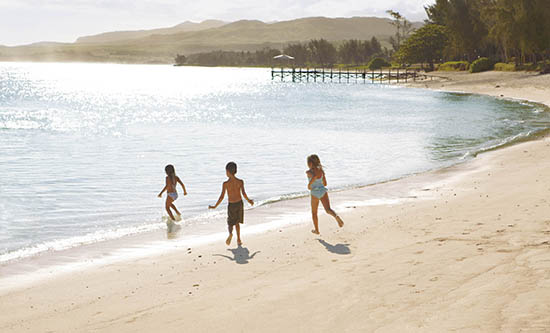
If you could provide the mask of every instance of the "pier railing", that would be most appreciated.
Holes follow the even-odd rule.
[[[433,77],[415,69],[389,69],[371,70],[327,69],[323,68],[319,69],[315,68],[272,68],[271,73],[272,80],[279,79],[282,81],[288,80],[294,82],[336,82],[351,83],[355,82],[370,83],[406,83],[410,81],[433,79]]]

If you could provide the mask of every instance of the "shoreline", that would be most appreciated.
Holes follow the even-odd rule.
[[[93,252],[104,252],[102,247],[110,248],[110,252],[116,252],[127,247],[132,248],[137,247],[131,239],[137,239],[151,243],[180,237],[176,234],[158,237],[165,229],[165,223],[152,221],[135,227],[129,227],[127,232],[121,231],[119,236],[119,229],[108,230],[99,232],[99,234],[118,234],[113,236],[100,236],[96,237],[92,234],[79,237],[69,245],[58,246],[58,243],[68,243],[72,239],[66,239],[39,244],[3,254],[9,258],[0,262],[0,276],[5,275],[7,271],[18,272],[12,267],[5,269],[7,265],[15,264],[21,266],[28,266],[34,262],[57,262],[53,257],[57,255],[66,258],[78,256],[64,254],[71,251],[77,251],[83,258],[81,248],[91,248]],[[445,165],[430,169],[416,171],[406,174],[365,184],[351,184],[331,189],[330,193],[358,190],[374,186],[397,181],[422,174],[426,174],[447,168],[451,166],[467,162],[468,156],[476,157],[478,154],[500,149],[517,144],[521,142],[530,141],[545,136],[550,129],[525,134],[521,133],[485,147],[478,147],[470,151],[460,160],[450,162]],[[294,193],[290,195],[283,195],[267,199],[258,205],[247,211],[251,212],[268,209],[282,201],[308,198],[308,194]],[[442,76],[442,81],[425,81],[400,85],[405,87],[424,88],[441,91],[438,87],[450,82],[447,78]],[[221,225],[223,224],[223,215],[218,211],[217,217],[206,214],[193,215],[187,220],[193,222],[201,220],[212,220]],[[473,91],[467,91],[463,89],[443,90],[452,93],[483,95]],[[545,108],[550,112],[550,107],[538,101],[532,100],[528,102]],[[78,259],[64,261],[68,264],[79,264]],[[307,223],[309,216],[303,217],[301,223]],[[514,102],[522,103],[526,99],[514,99]],[[117,242],[122,242],[124,246],[113,246]],[[439,75],[449,76],[449,72],[443,72]],[[193,232],[193,237],[202,235]],[[528,76],[534,76],[530,73],[524,73]],[[117,257],[116,261],[125,259]],[[86,238],[84,241],[79,238]],[[455,73],[459,75],[464,73]],[[186,227],[185,223],[182,227]]]
[[[544,105],[550,109],[550,96],[546,93],[550,83],[550,74],[543,75],[532,72],[505,72],[489,71],[475,74],[467,72],[431,72],[430,75],[441,78],[439,80],[403,83],[401,86],[427,89],[439,91],[458,93],[466,93],[491,96],[492,97],[509,99],[517,101],[526,101]]]
[[[157,229],[148,224],[144,225],[147,231],[125,234],[121,236],[88,243],[81,243],[61,249],[49,249],[23,257],[11,259],[0,263],[0,296],[2,291],[21,289],[30,284],[58,277],[68,273],[154,256],[179,250],[183,248],[206,246],[216,243],[223,243],[226,237],[225,224],[225,211],[216,211],[216,216],[190,218],[193,220],[198,218],[220,226],[216,232],[204,234],[202,227],[187,235],[185,222],[179,223],[176,232],[170,234],[164,222],[160,222]],[[441,181],[452,168],[469,162],[467,160],[461,160],[446,166],[412,173],[370,184],[345,186],[341,188],[329,189],[330,197],[339,200],[332,206],[339,212],[346,212],[352,207],[381,206],[400,203],[408,200],[421,198],[424,193],[416,193],[416,187],[433,182]],[[300,194],[286,199],[268,200],[252,208],[245,208],[246,220],[271,219],[271,222],[247,224],[242,232],[246,235],[256,236],[275,230],[307,225],[311,223],[309,209],[309,195]],[[22,250],[34,250],[31,248]]]
[[[188,250],[184,248],[163,255],[127,260],[44,280],[24,288],[0,291],[0,310],[11,311],[12,317],[0,319],[0,328],[4,331],[52,329],[62,331],[94,330],[123,332],[155,329],[197,331],[227,329],[231,331],[278,330],[305,331],[314,328],[350,331],[367,330],[442,330],[455,329],[487,331],[549,328],[550,277],[548,271],[550,240],[550,223],[546,218],[549,206],[545,199],[550,182],[546,180],[548,138],[544,137],[483,154],[464,163],[362,188],[330,193],[333,204],[348,204],[357,192],[390,193],[399,190],[409,194],[410,199],[376,206],[352,206],[342,214],[347,225],[340,230],[326,215],[320,214],[321,238],[309,233],[310,225],[303,224],[272,230],[244,239],[246,247],[227,250],[223,244],[212,243]],[[494,78],[484,77],[483,83],[452,83],[453,89],[491,90]],[[550,106],[550,85],[546,85],[546,98],[536,101]],[[434,82],[430,89],[450,83]],[[303,198],[290,201],[304,205]],[[271,320],[271,326],[265,327],[266,320]],[[67,323],[66,315],[74,319]]]
[[[43,279],[51,279],[67,273],[143,258],[149,256],[156,256],[190,246],[194,247],[210,245],[216,242],[222,242],[226,237],[225,231],[205,234],[200,232],[203,227],[188,235],[185,222],[177,224],[176,231],[171,233],[164,221],[156,224],[143,224],[144,231],[137,231],[105,239],[79,243],[58,249],[49,248],[26,256],[9,259],[0,263],[0,290],[19,289],[31,283],[39,282]],[[412,198],[421,199],[422,193],[415,192],[418,186],[442,180],[443,176],[455,167],[471,162],[471,159],[461,159],[453,162],[448,165],[426,170],[414,172],[393,178],[367,184],[354,184],[328,190],[330,195],[339,199],[337,211],[347,211],[352,206],[382,206],[402,203]],[[255,207],[245,208],[247,219],[252,212],[252,219],[257,219],[257,215],[268,216],[276,222],[265,222],[246,226],[245,234],[256,236],[274,230],[310,224],[309,212],[303,213],[300,208],[309,206],[309,195],[299,193],[288,198],[267,199]],[[502,149],[522,143],[541,139],[548,135],[546,132],[541,134],[536,133],[476,151],[471,154],[472,158],[485,153]],[[185,221],[207,220],[224,226],[224,212],[216,211],[216,216],[202,217],[201,215],[192,217]],[[391,195],[379,198],[380,192],[368,190],[379,187],[395,188]],[[33,252],[35,246],[12,252],[26,251]],[[283,213],[287,206],[291,206],[292,214]],[[47,245],[38,244],[42,247]]]

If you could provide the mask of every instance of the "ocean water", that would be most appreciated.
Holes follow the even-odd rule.
[[[172,163],[190,194],[175,201],[185,219],[186,231],[208,232],[209,221],[217,220],[216,230],[222,230],[223,208],[209,212],[207,206],[217,201],[225,174],[224,166],[229,161],[236,161],[248,193],[259,205],[306,195],[306,156],[317,152],[324,164],[330,189],[338,189],[376,183],[461,162],[478,152],[533,135],[550,127],[550,115],[540,106],[479,96],[438,92],[380,84],[296,83],[271,81],[269,69],[176,67],[151,65],[0,63],[0,264],[43,253],[164,228],[162,220],[164,199],[155,197],[164,185],[164,165]]]

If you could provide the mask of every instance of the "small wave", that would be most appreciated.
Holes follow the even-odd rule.
[[[0,255],[0,264],[8,263],[9,262],[38,255],[45,252],[66,250],[72,248],[104,241],[116,239],[126,236],[157,230],[164,227],[164,223],[156,223],[132,227],[127,227],[95,232],[81,236],[72,237],[38,244],[20,249]]]
[[[480,154],[511,146],[519,143],[534,140],[546,136],[550,134],[550,128],[548,128],[535,131],[531,131],[523,132],[513,136],[504,139],[495,144],[475,150],[475,151],[468,152],[460,159],[464,159],[470,156],[475,157]]]
[[[259,201],[257,204],[257,207],[265,206],[266,205],[294,199],[305,197],[306,197],[310,194],[307,192],[294,192],[296,193],[291,193],[278,196]]]

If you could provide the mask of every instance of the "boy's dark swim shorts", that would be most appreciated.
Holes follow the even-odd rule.
[[[230,203],[228,205],[228,216],[227,221],[228,225],[235,225],[238,223],[244,223],[244,208],[243,201],[238,201],[240,202]]]

